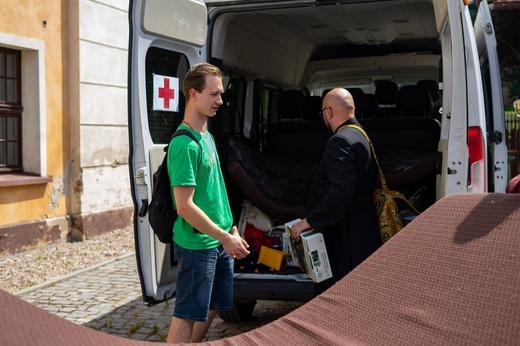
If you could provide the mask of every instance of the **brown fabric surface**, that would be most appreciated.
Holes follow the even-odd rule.
[[[380,345],[519,345],[520,341],[520,201],[519,195],[493,194],[465,194],[445,198],[427,210],[352,272],[330,289],[299,309],[268,325],[241,335],[211,343],[217,345],[345,345],[349,344]]]
[[[347,276],[327,291],[300,308],[270,324],[235,337],[204,343],[208,345],[402,345],[519,345],[520,339],[520,194],[464,194],[444,198],[428,209]],[[5,292],[0,290],[0,345],[121,345],[154,344],[115,337],[80,326],[50,314]]]
[[[46,346],[77,346],[90,345],[94,346],[143,345],[156,345],[156,343],[135,341],[110,335],[76,324],[58,316],[47,312],[23,300],[0,289],[0,345],[5,346],[45,345]]]

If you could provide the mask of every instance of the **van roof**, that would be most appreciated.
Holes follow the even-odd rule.
[[[344,50],[342,54],[349,54],[348,45],[366,46],[362,55],[367,55],[367,51],[373,51],[372,55],[401,53],[405,50],[409,51],[426,50],[430,51],[438,49],[436,25],[434,15],[432,1],[416,0],[376,1],[271,1],[204,0],[209,7],[220,8],[232,6],[234,10],[241,8],[247,8],[249,15],[268,17],[272,25],[281,27],[306,41],[310,41],[317,45],[334,47],[333,52],[338,48]]]
[[[415,82],[410,79],[437,79],[440,54],[440,46],[432,1],[423,0],[367,1],[260,1],[206,0],[211,19],[217,22],[213,31],[211,55],[222,60],[225,68],[250,78],[258,78],[285,88],[296,88],[304,85],[312,89],[322,89],[337,80],[345,81],[349,78],[356,85],[364,84],[363,79],[368,75],[372,80],[367,83],[372,85],[374,80],[389,79],[401,83]],[[254,61],[271,61],[262,69]],[[360,61],[368,56],[374,59]]]

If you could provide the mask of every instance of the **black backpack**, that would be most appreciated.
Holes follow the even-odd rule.
[[[148,208],[148,216],[149,222],[155,234],[160,241],[165,244],[173,243],[173,227],[178,215],[173,206],[170,181],[167,168],[168,146],[163,149],[166,153],[161,164],[153,175],[153,185],[152,198]],[[176,131],[172,136],[171,139],[180,135],[186,135],[196,142],[199,143],[192,133],[184,129]]]

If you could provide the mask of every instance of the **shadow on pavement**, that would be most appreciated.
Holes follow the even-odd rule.
[[[106,314],[100,316],[91,321],[84,323],[85,326],[109,334],[130,339],[163,342],[166,340],[167,335],[170,324],[174,306],[174,301],[169,301],[148,307],[144,305],[141,299],[136,299],[119,307]],[[251,321],[239,323],[233,323],[224,321],[218,317],[214,320],[207,334],[206,340],[209,341],[237,335],[262,326],[279,318],[304,304],[303,302],[274,301],[258,301]]]

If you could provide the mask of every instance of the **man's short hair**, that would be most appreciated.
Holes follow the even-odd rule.
[[[207,75],[213,75],[218,77],[223,78],[221,70],[217,67],[208,63],[204,62],[193,65],[187,73],[184,79],[183,86],[184,95],[187,102],[189,99],[189,90],[193,89],[200,93],[201,93],[205,86],[206,78]]]

